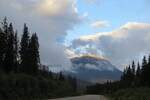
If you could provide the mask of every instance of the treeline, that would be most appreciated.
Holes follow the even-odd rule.
[[[1,24],[0,31],[0,100],[27,100],[42,99],[46,98],[46,99],[65,96],[74,95],[76,95],[76,78],[72,77],[68,77],[64,76],[61,72],[59,74],[55,74],[51,72],[47,66],[43,65],[40,62],[39,47],[38,37],[36,33],[34,33],[30,36],[28,28],[26,24],[24,24],[23,31],[23,32],[20,43],[19,42],[18,35],[17,31],[14,31],[13,24],[7,22],[6,16]]]
[[[23,32],[21,40],[20,45],[19,44],[18,36],[17,35],[17,30],[15,33],[14,31],[12,23],[8,24],[7,21],[6,17],[5,17],[2,23],[2,27],[0,29],[0,69],[1,71],[5,71],[6,73],[10,73],[12,71],[16,73],[23,73],[28,74],[37,75],[39,66],[40,64],[39,47],[38,38],[36,33],[32,34],[32,35],[30,38],[28,28],[25,23],[24,25]]]
[[[148,59],[148,61],[145,56],[144,56],[142,60],[142,62],[141,67],[138,61],[137,66],[133,60],[131,67],[130,65],[125,68],[122,77],[121,75],[121,79],[118,81],[110,82],[108,81],[104,84],[96,84],[92,86],[87,86],[86,91],[87,94],[111,94],[119,90],[127,88],[145,87],[150,87],[150,55]]]

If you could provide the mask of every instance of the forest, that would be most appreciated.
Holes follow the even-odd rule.
[[[131,100],[149,100],[150,98],[150,54],[148,59],[144,56],[142,60],[142,64],[140,65],[139,61],[136,65],[134,61],[132,61],[132,65],[127,66],[124,70],[120,80],[112,82],[107,81],[105,84],[101,84],[97,83],[97,84],[91,86],[87,86],[86,91],[87,94],[102,94],[114,96],[116,98],[120,97],[118,96],[129,96],[127,95],[129,92],[129,95],[134,95],[135,92],[136,97],[131,98],[133,99],[128,99]],[[127,98],[123,97],[123,99],[118,99],[121,100],[128,100]],[[140,97],[141,95],[141,99]],[[136,90],[138,91],[135,91]]]
[[[48,66],[43,65],[40,61],[39,48],[39,44],[38,37],[36,33],[31,34],[31,37],[30,35],[28,27],[25,22],[23,29],[22,36],[21,35],[21,40],[19,43],[18,33],[16,29],[14,32],[13,24],[7,22],[7,18],[5,17],[2,22],[1,24],[0,31],[0,100],[32,100],[47,99],[59,97],[77,95],[76,89],[77,85],[75,77],[68,76],[64,76],[61,72],[58,74],[53,73],[49,71]]]

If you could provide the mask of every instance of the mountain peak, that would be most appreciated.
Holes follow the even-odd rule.
[[[102,60],[108,60],[105,58],[96,56],[96,55],[89,54],[85,54],[80,56],[74,57],[72,58],[77,58],[86,57],[90,57]]]
[[[122,74],[122,72],[110,63],[107,59],[100,57],[90,54],[83,54],[85,55],[78,56],[70,59],[70,61],[71,61],[74,72],[68,72],[70,71],[66,72],[68,71],[65,72],[66,74],[74,76],[82,80],[84,80],[92,82],[97,82],[103,80],[101,79],[114,80],[118,80]]]

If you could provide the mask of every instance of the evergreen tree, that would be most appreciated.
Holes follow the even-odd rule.
[[[142,62],[141,74],[140,81],[142,86],[145,86],[146,83],[145,82],[147,81],[147,77],[150,77],[148,76],[147,75],[147,61],[145,56],[144,55]]]
[[[149,55],[147,68],[147,83],[150,88],[150,55]]]
[[[2,31],[1,27],[0,29],[0,70],[4,69],[3,68],[3,63],[5,50],[5,46],[4,43],[5,45],[4,40],[5,42],[4,33]]]
[[[19,62],[18,57],[19,59],[19,53],[18,55],[19,49],[18,44],[19,42],[17,32],[16,30],[14,37],[14,71],[17,73],[19,73]]]
[[[59,79],[60,81],[64,81],[65,79],[63,74],[62,73],[61,71],[59,74]]]
[[[8,37],[7,43],[5,55],[4,63],[4,67],[5,71],[9,73],[11,70],[12,72],[12,70],[14,66],[14,45],[13,47],[14,41],[14,33],[12,24],[10,23],[8,30],[9,37],[8,35],[7,39]]]
[[[18,50],[19,48],[18,45],[19,41],[18,38],[18,34],[16,30],[14,37],[14,50],[15,60],[17,63],[17,59],[19,58]]]
[[[32,36],[30,40],[29,47],[29,55],[30,57],[29,56],[30,62],[30,74],[36,75],[38,71],[40,61],[39,50],[39,46],[37,34],[35,33],[36,34],[32,34]]]
[[[135,64],[133,60],[132,65],[132,69],[133,79],[135,75]]]
[[[74,76],[73,81],[73,91],[76,92],[77,88],[77,80]]]
[[[136,77],[139,78],[141,73],[141,70],[139,62],[138,61],[136,73]]]
[[[7,18],[5,17],[2,23],[0,24],[2,24],[2,28],[0,28],[0,68],[3,69],[4,69],[4,63],[5,55],[7,44],[8,31],[8,27]]]
[[[7,18],[5,17],[2,23],[1,22],[2,26],[2,30],[4,34],[5,40],[5,47],[7,45],[8,35],[9,37],[8,28]]]
[[[29,45],[29,41],[30,37],[29,36],[28,28],[25,23],[24,26],[23,33],[20,45],[21,47],[20,46],[20,51],[21,65],[21,71],[27,74],[29,74],[30,71],[29,70],[30,66],[29,68],[30,63],[29,56],[30,58],[29,54],[29,50],[28,49]]]

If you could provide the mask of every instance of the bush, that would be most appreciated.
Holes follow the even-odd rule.
[[[143,88],[145,87],[141,88],[133,88],[123,89],[118,91],[113,94],[113,97],[117,100],[150,100],[150,88],[145,88],[147,87]]]

